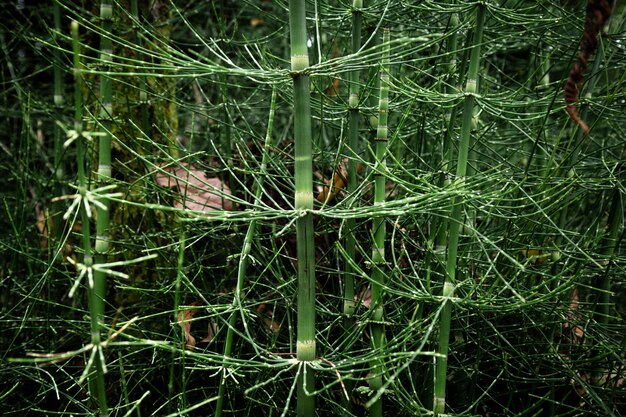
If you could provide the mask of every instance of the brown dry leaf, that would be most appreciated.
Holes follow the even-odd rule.
[[[184,163],[180,168],[174,169],[171,167],[162,168],[167,172],[160,170],[155,173],[156,184],[170,188],[176,188],[180,194],[180,200],[175,203],[175,207],[201,211],[228,210],[233,210],[233,202],[227,197],[232,195],[229,187],[216,177],[208,177],[202,169],[196,165],[191,165]]]
[[[576,316],[575,312],[578,308],[579,304],[579,298],[577,286],[573,288],[570,298],[569,310],[566,315],[566,319],[567,321],[563,323],[563,329],[566,330],[570,329],[572,337],[571,341],[575,344],[581,344],[584,337],[584,331],[582,327],[578,325],[572,325],[576,320]]]
[[[193,88],[194,96],[194,100],[196,105],[200,106],[204,104],[204,99],[199,87],[198,86],[196,83],[194,83]]]
[[[178,323],[181,327],[184,333],[185,341],[185,348],[188,350],[193,350],[197,343],[210,343],[217,333],[217,324],[212,320],[210,319],[207,330],[207,336],[198,342],[196,340],[194,336],[190,333],[191,329],[191,323],[200,308],[188,308],[178,314]],[[190,306],[197,306],[204,303],[200,300],[190,303]]]
[[[272,334],[277,335],[280,330],[280,324],[274,320],[270,318],[264,318],[263,321],[266,327]]]
[[[355,302],[359,303],[360,302],[364,306],[368,308],[370,307],[371,303],[371,288],[368,286],[363,288],[360,292],[358,296],[356,294],[355,297]]]
[[[200,341],[200,343],[210,343],[213,339],[215,336],[217,332],[217,324],[212,320],[210,320],[207,327],[207,336]]]
[[[323,189],[316,197],[319,202],[323,203],[332,201],[337,194],[343,190],[347,183],[348,174],[347,171],[348,160],[346,157],[343,162],[339,163],[334,173],[332,181],[332,190],[331,188],[331,180],[324,180],[325,185]],[[357,171],[359,174],[362,170],[362,164],[357,164]]]
[[[41,249],[46,250],[51,243],[49,238],[55,227],[52,216],[48,208],[41,208],[38,204],[35,208],[37,218],[36,225],[38,231],[40,235],[40,245]],[[66,260],[69,258],[75,259],[73,240],[70,235],[62,249],[62,259]],[[73,232],[79,232],[83,229],[79,223],[74,223],[72,229]]]
[[[340,85],[340,80],[338,79],[334,79],[331,85],[324,90],[324,94],[329,98],[333,98],[337,97],[339,91]]]
[[[41,237],[40,244],[42,249],[46,249],[48,244],[49,229],[52,227],[52,219],[47,208],[41,209],[38,204],[35,208],[37,218],[36,225],[38,231]]]
[[[191,327],[191,322],[196,313],[198,309],[196,308],[191,308],[180,312],[178,315],[178,323],[181,327],[184,333],[185,341],[185,348],[192,351],[196,344],[195,338],[191,335],[190,331]],[[201,301],[197,301],[193,303],[192,302],[191,306],[195,306],[201,304]]]

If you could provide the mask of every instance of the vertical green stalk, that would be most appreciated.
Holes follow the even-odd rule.
[[[352,192],[357,188],[357,174],[359,139],[359,116],[360,88],[359,82],[360,70],[354,70],[349,73],[350,85],[349,98],[348,102],[349,108],[348,156],[347,179],[347,191]],[[344,272],[344,298],[343,313],[349,318],[354,312],[355,307],[354,296],[354,269],[351,262],[346,262]],[[361,46],[361,33],[363,0],[354,0],[352,8],[352,53],[357,53]],[[356,241],[354,233],[356,225],[356,220],[352,218],[346,221],[348,233],[345,241],[347,258],[354,260],[356,252]],[[345,323],[351,327],[350,323]]]
[[[311,211],[313,207],[312,178],[311,110],[310,105],[310,80],[306,69],[309,65],[307,45],[305,0],[289,0],[289,13],[291,52],[291,72],[294,88],[294,128],[295,150],[295,209],[301,213],[296,222],[298,275],[297,359],[301,362],[303,368],[299,374],[297,405],[297,416],[313,416],[315,412],[315,398],[309,394],[314,390],[315,376],[311,368],[307,369],[307,363],[314,360],[316,354],[315,331],[315,268],[313,222]]]
[[[435,360],[434,396],[433,401],[433,411],[436,416],[445,412],[447,363],[452,307],[450,298],[453,294],[456,277],[457,256],[460,227],[463,221],[463,202],[461,198],[456,196],[453,200],[449,226],[449,234],[448,255],[446,265],[446,276],[442,294],[444,298],[440,318],[438,355]],[[480,52],[486,12],[486,5],[482,3],[476,3],[476,20],[467,79],[465,89],[465,97],[456,175],[455,181],[460,184],[464,183],[467,172],[468,158],[470,145],[472,124],[475,123],[474,116],[474,103],[478,88],[478,73],[480,61]]]
[[[219,74],[219,88],[223,121],[220,125],[220,141],[222,154],[228,166],[232,166],[233,160],[233,146],[231,136],[231,119],[229,109],[229,99],[228,78],[227,74]],[[217,24],[217,28],[218,36],[223,39],[227,39],[226,32],[226,21],[225,10],[226,6],[224,0],[221,0],[219,4],[219,12],[216,8],[218,2],[212,2],[213,11]],[[232,171],[228,171],[225,175],[224,179],[228,181],[232,193],[236,193],[236,188],[237,182],[234,177]]]
[[[596,279],[594,287],[596,294],[594,312],[594,321],[605,329],[609,323],[610,315],[611,280],[610,276],[611,263],[619,243],[619,235],[624,223],[624,203],[621,190],[617,187],[613,191],[609,211],[607,228],[606,233],[601,243],[600,252],[602,256],[602,261],[606,266]],[[597,383],[605,372],[611,368],[601,359],[596,359],[594,365],[593,377],[593,382]],[[591,356],[593,358],[603,358],[604,354],[598,347],[602,344],[597,342],[596,343]]]
[[[440,215],[433,219],[432,254],[428,259],[429,264],[426,285],[429,290],[432,282],[445,281],[446,248],[449,224],[445,208],[441,208]],[[446,52],[449,58],[446,67],[449,80],[445,87],[446,94],[454,94],[460,87],[468,58],[466,50],[459,69],[457,65],[457,57],[459,16],[455,13],[450,16],[449,27],[451,34],[446,41]],[[438,184],[442,189],[450,184],[450,162],[452,158],[452,142],[459,106],[455,105],[449,109],[445,115],[445,121],[447,125],[442,141],[442,156]],[[425,408],[433,408],[433,385],[427,384],[421,396]],[[424,377],[428,380],[433,380],[433,368],[432,363],[427,363]]]
[[[467,60],[463,58],[457,81],[459,84],[453,84],[453,75],[457,70],[457,63],[456,54],[458,43],[458,33],[459,19],[457,14],[453,14],[450,18],[450,22],[449,27],[452,33],[447,41],[446,47],[449,58],[447,66],[448,74],[450,74],[450,82],[446,85],[445,90],[446,94],[454,94],[457,90],[457,86],[461,84],[462,71]],[[453,106],[446,114],[446,120],[448,125],[445,131],[442,143],[442,150],[441,173],[439,179],[439,186],[444,187],[450,183],[449,175],[450,163],[452,156],[452,140],[456,118],[459,106]],[[438,263],[432,272],[439,276],[443,276],[444,271],[442,266],[445,262],[445,251],[448,225],[445,217],[442,212],[442,216],[437,218],[433,228],[435,232],[433,237],[434,241],[434,254]],[[430,287],[430,280],[428,283]]]
[[[223,357],[225,362],[230,356],[234,333],[234,328],[236,324],[237,309],[241,307],[241,297],[242,289],[246,275],[249,262],[249,256],[254,238],[256,233],[256,219],[252,219],[250,223],[244,239],[244,245],[239,260],[236,289],[232,305],[233,309],[229,317]],[[262,194],[265,175],[267,171],[267,164],[269,157],[269,151],[272,145],[273,124],[275,112],[277,91],[275,86],[272,92],[268,124],[259,175],[255,184],[255,202],[259,201]],[[215,417],[220,417],[222,414],[225,389],[226,385],[225,376],[222,372],[216,405]],[[226,369],[226,362],[222,365]]]
[[[111,152],[112,102],[112,79],[103,73],[100,77],[100,101],[99,122],[101,129],[101,135],[99,139],[97,181],[98,186],[105,185],[111,181]],[[102,25],[100,60],[104,71],[110,71],[112,67],[112,42],[109,34],[112,33],[112,5],[110,1],[102,0],[100,13]],[[99,208],[97,214],[97,232],[95,248],[96,255],[102,262],[109,249],[109,204],[109,200],[103,200],[104,208]],[[104,287],[104,275],[98,285]]]
[[[386,267],[385,254],[385,217],[377,216],[372,219],[372,232],[374,239],[372,253],[372,267],[371,302],[370,306],[372,323],[370,327],[371,333],[372,347],[376,353],[377,358],[372,362],[373,375],[369,382],[369,386],[372,391],[379,391],[383,386],[381,353],[384,337],[384,326],[382,322],[384,313],[383,304],[383,287],[385,283],[385,271]],[[374,206],[379,205],[385,202],[386,157],[388,142],[388,122],[389,100],[390,34],[389,28],[385,28],[383,32],[383,41],[384,49],[380,80],[379,114],[376,139],[374,178]],[[382,395],[370,406],[370,416],[379,417],[383,416]]]
[[[187,379],[185,363],[185,338],[184,331],[181,331],[179,340],[181,348],[180,351],[173,350],[171,360],[169,381],[168,382],[168,400],[173,400],[175,397],[174,388],[175,390],[175,380],[178,379],[180,384],[181,390],[184,393],[186,389]],[[177,264],[177,272],[175,284],[174,315],[174,323],[181,322],[180,316],[180,311],[182,288],[182,283],[184,275],[184,270],[186,243],[186,235],[183,224],[179,224],[180,229],[179,234],[179,244]],[[172,408],[183,409],[187,409],[187,398],[185,394],[178,396],[178,401],[167,401],[172,404]],[[183,364],[180,367],[180,374],[176,373],[175,368],[178,362],[176,357],[179,353],[181,357],[179,362]]]
[[[361,71],[355,70],[348,74],[349,82],[348,117],[349,121],[348,134],[348,150],[347,183],[346,188],[348,192],[356,191],[357,185],[360,117],[360,85],[359,80]],[[356,221],[353,217],[346,220],[347,234],[345,238],[345,244],[346,260],[344,264],[344,290],[343,299],[344,328],[347,334],[354,326],[355,298],[355,282],[354,277],[355,269],[352,263],[356,257]],[[362,11],[364,4],[363,0],[353,0],[352,10],[352,54],[357,53],[361,47]],[[352,408],[352,401],[346,398],[343,405],[349,412]],[[352,393],[353,385],[351,380],[345,382],[348,393]]]
[[[111,137],[112,115],[112,91],[111,78],[103,74],[100,78],[100,107],[99,118],[102,134],[99,138],[97,181],[98,188],[105,185],[111,181]],[[99,347],[101,342],[100,325],[104,315],[106,288],[106,274],[100,270],[95,270],[94,275],[94,286],[90,298],[91,332],[92,344]],[[100,5],[100,15],[102,30],[100,49],[100,57],[103,71],[110,71],[112,60],[112,42],[110,36],[112,32],[113,13],[111,1],[103,0]],[[95,263],[104,263],[109,249],[109,213],[110,201],[102,199],[103,207],[98,207],[97,214],[95,252]],[[103,373],[105,364],[101,362],[103,357],[98,355],[95,363],[97,372],[92,380],[92,384],[99,392],[105,390]],[[99,398],[99,407],[101,415],[107,415],[106,397]]]
[[[82,92],[81,88],[82,78],[80,59],[80,51],[79,28],[78,22],[72,20],[71,27],[71,32],[73,44],[74,90],[75,97],[74,102],[75,109],[74,122],[74,130],[78,136],[77,143],[77,162],[79,190],[83,194],[87,186],[87,181],[85,173],[85,139],[82,133],[82,119],[83,115]],[[92,260],[90,240],[90,228],[89,215],[87,211],[87,207],[83,204],[81,207],[81,213],[83,241],[83,263],[87,266],[92,264]]]
[[[622,228],[624,221],[624,206],[622,192],[619,188],[615,188],[612,192],[612,196],[608,219],[607,229],[606,234],[602,240],[600,252],[603,257],[602,261],[606,263],[607,267],[604,274],[599,278],[596,287],[598,293],[594,313],[595,322],[607,325],[610,317],[610,307],[611,285],[608,272],[610,264],[618,245],[618,236]]]
[[[54,49],[54,64],[53,68],[54,74],[54,103],[55,109],[60,115],[64,102],[64,89],[62,73],[62,52],[57,48]],[[62,195],[62,187],[60,181],[64,175],[62,163],[62,149],[63,145],[62,132],[62,128],[57,124],[54,129],[54,160],[55,178],[57,182],[55,195]],[[61,226],[62,214],[62,203],[58,202],[53,205],[53,225],[57,225],[53,229],[55,240],[59,242],[63,229]],[[60,6],[58,2],[54,2],[53,6],[54,24],[56,33],[61,33],[61,19]]]
[[[79,28],[77,21],[72,21],[71,30],[73,42],[73,55],[75,90],[75,103],[74,130],[78,133],[77,146],[77,157],[79,192],[85,197],[88,185],[87,177],[85,171],[85,138],[82,134],[82,118],[83,114],[82,91],[82,72],[80,61],[80,51]],[[106,398],[106,390],[104,378],[104,365],[101,361],[101,355],[95,354],[95,371],[90,372],[89,384],[90,394],[93,401],[99,409],[99,415],[108,415],[108,410]],[[94,262],[91,249],[90,214],[86,205],[81,203],[81,211],[83,246],[83,264],[88,268],[92,266]],[[96,348],[100,346],[100,336],[97,318],[101,302],[97,301],[96,287],[94,274],[94,282],[88,293],[88,297],[91,319],[91,343]]]
[[[370,85],[370,87],[373,91],[370,92],[368,102],[368,106],[373,109],[377,108],[377,100],[379,100],[380,94],[380,77],[378,76],[379,66],[372,66],[368,75],[368,79],[373,81],[373,85]],[[372,49],[377,48],[380,44],[381,41],[379,36],[376,36],[376,27],[370,28],[373,31],[370,37],[371,41],[369,44]],[[377,128],[378,119],[376,114],[370,114],[369,120],[372,131]]]
[[[139,98],[141,117],[141,126],[143,135],[148,135],[150,126],[149,125],[148,103],[146,77],[142,75],[138,77],[139,81]],[[131,12],[134,18],[139,21],[140,17],[138,4],[138,0],[131,0]],[[138,27],[134,27],[135,33],[135,43],[139,48],[141,45]],[[142,62],[144,59],[144,54],[140,52],[138,59]]]

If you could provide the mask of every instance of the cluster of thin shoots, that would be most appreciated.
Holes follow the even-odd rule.
[[[316,384],[310,388],[320,415],[357,415],[380,399],[399,416],[432,414],[433,362],[447,357],[447,415],[475,415],[497,409],[509,415],[531,415],[541,409],[573,415],[575,406],[592,416],[614,414],[624,379],[623,305],[625,258],[618,196],[624,195],[624,151],[623,75],[626,67],[623,25],[612,31],[596,72],[586,75],[597,82],[588,93],[588,120],[597,120],[583,142],[568,123],[562,88],[578,41],[572,28],[581,28],[580,15],[556,2],[418,2],[400,7],[389,1],[364,2],[361,47],[355,53],[348,45],[353,11],[336,2],[308,2],[311,103],[313,146],[313,193],[317,197],[350,160],[359,166],[355,189],[335,189],[307,210],[294,207],[293,94],[285,25],[288,8],[285,0],[262,6],[244,0],[236,10],[187,10],[171,6],[171,40],[122,8],[119,19],[132,23],[141,43],[123,32],[105,33],[84,11],[62,2],[63,13],[80,24],[82,32],[110,37],[115,49],[112,69],[103,70],[98,47],[85,40],[80,56],[85,77],[107,76],[134,92],[144,76],[145,96],[175,101],[181,128],[175,142],[157,143],[133,121],[131,132],[114,128],[114,148],[131,159],[116,164],[127,177],[97,188],[66,185],[77,192],[50,199],[64,205],[62,219],[69,223],[57,251],[71,240],[82,209],[91,220],[93,207],[140,213],[138,222],[116,226],[111,261],[97,263],[68,256],[69,265],[42,266],[44,280],[64,288],[60,301],[27,294],[45,286],[31,275],[20,291],[38,307],[62,307],[68,316],[88,313],[79,296],[82,282],[91,290],[95,271],[103,272],[130,301],[107,300],[105,323],[120,320],[124,325],[101,342],[55,354],[56,347],[27,345],[38,366],[55,366],[58,390],[67,390],[68,410],[81,409],[74,386],[82,386],[98,356],[110,379],[118,382],[108,403],[117,414],[141,410],[160,415],[231,413],[293,416],[301,372],[316,372]],[[317,296],[316,359],[305,364],[296,358],[297,222],[307,214],[313,216]],[[376,163],[374,142],[379,94],[375,84],[385,51],[389,52],[389,133],[383,170]],[[446,235],[450,222],[458,222],[460,236],[453,294],[444,293],[445,263],[434,251],[440,227]],[[467,92],[463,60],[470,60],[476,5],[487,9],[477,92]],[[467,175],[458,179],[454,173],[463,108],[469,94],[473,102]],[[350,72],[359,73],[359,149],[347,148]],[[373,283],[372,220],[378,218],[385,222],[385,281]],[[58,120],[67,137],[62,147],[71,154],[77,140],[84,139],[90,153],[100,134],[68,129]],[[36,39],[42,46],[72,56],[71,36],[51,30],[53,36]],[[452,307],[448,353],[439,352],[437,344],[445,303]],[[343,306],[346,263],[355,283],[354,311],[347,322]],[[370,305],[372,284],[382,285],[384,317],[373,321]],[[185,199],[199,188],[210,194],[212,204],[188,206]],[[162,97],[157,80],[176,78],[178,97]],[[85,340],[87,322],[81,319],[60,328]],[[374,177],[383,174],[386,189],[384,201],[374,204]],[[598,319],[597,306],[605,291],[612,296],[607,320]],[[87,363],[77,378],[68,370],[71,359],[84,356]],[[372,346],[372,323],[385,327],[382,345]],[[514,398],[509,392],[532,385],[534,400]],[[226,34],[201,25],[203,13],[210,13]],[[368,384],[374,372],[382,375],[382,387],[374,391]],[[345,251],[345,237],[355,236],[354,255]],[[14,313],[3,310],[2,322],[19,323]],[[382,44],[382,27],[390,27],[391,41]],[[205,338],[190,347],[186,333]],[[97,116],[89,115],[85,126],[99,126]],[[452,215],[455,202],[462,205],[460,220]],[[134,282],[132,273],[150,271]]]

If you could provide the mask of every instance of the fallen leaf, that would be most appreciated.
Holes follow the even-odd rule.
[[[227,197],[232,195],[230,189],[222,180],[216,177],[208,177],[202,169],[196,165],[190,165],[185,163],[179,168],[163,167],[155,173],[155,179],[157,184],[168,188],[176,188],[179,194],[180,198],[174,205],[175,208],[203,211],[226,210],[228,211],[233,210],[233,201]]]
[[[41,208],[39,204],[35,206],[35,210],[37,219],[36,223],[36,227],[40,235],[40,246],[42,250],[46,250],[51,244],[50,236],[54,231],[56,226],[53,221],[53,217],[48,208]],[[70,258],[75,260],[75,254],[72,236],[69,236],[66,241],[61,251],[63,260]],[[72,232],[81,232],[82,228],[79,223],[74,223],[72,227]]]
[[[356,294],[355,297],[355,302],[359,303],[359,302],[364,306],[368,308],[370,307],[371,303],[371,288],[368,286],[363,288],[360,292],[358,296]]]
[[[567,331],[568,329],[571,333],[571,341],[575,344],[581,344],[584,337],[584,332],[583,328],[579,325],[573,324],[577,321],[576,311],[579,305],[579,299],[578,290],[575,286],[570,296],[570,300],[569,309],[565,316],[566,320],[563,324],[563,329]]]
[[[211,320],[210,320],[207,327],[207,336],[200,341],[200,343],[210,343],[213,339],[215,336],[217,332],[217,324]]]
[[[185,348],[192,351],[196,344],[196,339],[190,334],[191,326],[191,322],[197,312],[198,308],[192,308],[181,311],[178,315],[178,323],[181,327],[184,333],[185,343]],[[201,301],[196,301],[190,305],[195,306],[201,304]]]
[[[343,162],[339,163],[333,175],[332,181],[330,180],[324,180],[325,185],[321,192],[315,197],[319,202],[323,203],[332,201],[338,193],[342,191],[345,187],[347,183],[348,174],[347,170],[348,160],[346,157]],[[362,172],[362,165],[357,163],[357,173]]]
[[[337,97],[339,91],[340,85],[340,79],[334,79],[331,85],[324,90],[324,94],[331,98],[333,98]]]
[[[37,218],[36,225],[38,231],[41,237],[40,244],[42,249],[46,249],[48,244],[49,229],[51,229],[52,225],[52,219],[47,208],[41,209],[39,205],[36,205],[35,208]]]
[[[188,350],[193,350],[197,343],[209,343],[213,340],[217,332],[217,325],[213,320],[209,320],[207,328],[207,336],[198,342],[196,342],[195,338],[191,333],[191,324],[198,311],[202,308],[196,307],[194,308],[188,308],[178,314],[178,323],[183,331],[185,339],[185,348]],[[198,300],[189,305],[190,307],[202,305],[204,301]]]

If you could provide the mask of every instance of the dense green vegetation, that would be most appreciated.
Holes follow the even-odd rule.
[[[626,407],[626,253],[623,240],[626,161],[626,12],[624,2],[547,0],[425,1],[139,1],[47,2],[4,1],[1,10],[0,172],[3,214],[0,218],[0,401],[3,415],[332,416],[618,416]]]

